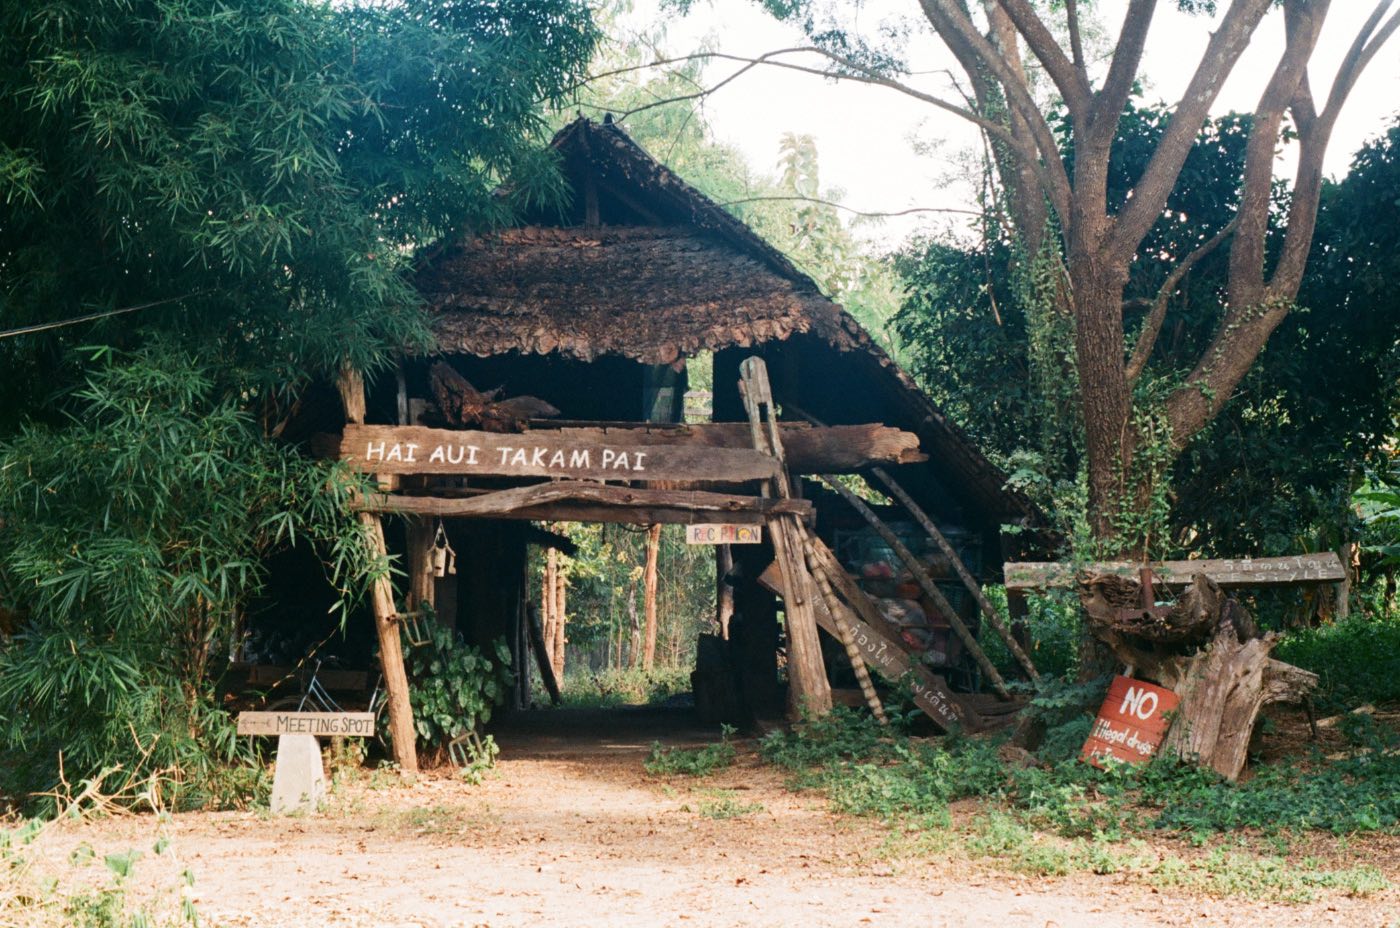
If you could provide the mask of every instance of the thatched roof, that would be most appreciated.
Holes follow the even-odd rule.
[[[583,360],[614,354],[653,364],[667,364],[702,351],[787,339],[795,333],[813,332],[847,350],[857,344],[842,325],[844,313],[809,286],[778,274],[753,257],[694,229],[677,226],[611,226],[586,228],[520,228],[473,240],[443,254],[419,275],[418,285],[435,317],[435,328],[441,350],[487,356],[515,350],[542,354],[556,352]]]
[[[1005,478],[851,317],[783,256],[748,227],[655,160],[618,127],[579,118],[553,140],[575,193],[572,210],[561,217],[535,216],[525,225],[442,248],[422,263],[416,281],[432,312],[440,352],[488,357],[510,354],[555,355],[587,361],[613,355],[661,365],[699,352],[787,343],[833,372],[828,395],[841,403],[863,397],[843,420],[844,410],[828,408],[830,421],[883,421],[918,433],[937,480],[976,512],[982,525],[1021,519],[1039,521],[1029,501],[1004,487]]]

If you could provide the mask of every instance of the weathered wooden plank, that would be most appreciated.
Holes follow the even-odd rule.
[[[400,635],[400,619],[396,612],[395,599],[389,572],[385,570],[374,577],[370,585],[371,604],[379,647],[381,669],[384,680],[392,750],[402,776],[410,780],[414,779],[418,770],[415,729]],[[343,368],[337,384],[348,424],[363,423],[366,412],[366,395],[362,376],[348,365]],[[387,559],[387,548],[380,516],[363,510],[358,515],[368,548],[382,560]]]
[[[1156,577],[1168,583],[1190,583],[1195,575],[1203,573],[1223,588],[1294,585],[1343,581],[1347,573],[1335,552],[1284,557],[1195,560],[1156,562],[1149,564]],[[1012,562],[1004,565],[1007,590],[1036,590],[1054,588],[1069,588],[1076,585],[1079,572],[1091,574],[1113,574],[1136,580],[1142,565],[1130,562],[1100,562],[1078,565],[1059,562]]]
[[[375,715],[371,712],[255,712],[240,712],[237,718],[237,734],[242,735],[271,735],[302,734],[325,737],[338,736],[369,737],[375,734]]]
[[[544,477],[666,481],[701,480],[738,483],[772,478],[775,466],[772,460],[753,449],[636,443],[595,436],[577,436],[573,430],[545,431],[511,434],[405,426],[351,425],[345,427],[338,449],[339,456],[361,470],[378,474],[445,474],[475,476]]]
[[[918,585],[934,604],[961,639],[998,694],[1005,699],[1011,698],[1005,682],[974,636],[930,576],[926,568],[867,504],[830,475],[822,475],[822,481],[855,509],[888,545],[909,571]]]
[[[795,722],[806,714],[823,715],[831,710],[830,686],[822,656],[813,600],[817,598],[814,582],[808,573],[802,550],[802,525],[794,514],[772,513],[768,521],[770,542],[781,570],[789,595],[785,597],[785,628],[788,646],[789,714]],[[766,367],[762,358],[753,355],[741,362],[739,388],[749,422],[750,437],[755,449],[768,456],[776,465],[776,475],[763,484],[765,495],[790,500],[793,495]]]
[[[644,511],[674,517],[654,519],[656,523],[692,522],[722,512],[726,521],[762,522],[769,514],[793,514],[805,517],[812,513],[811,502],[802,500],[775,500],[719,493],[608,486],[590,483],[561,481],[503,490],[467,498],[443,499],[434,497],[375,494],[362,501],[361,509],[372,512],[391,512],[448,517],[514,518],[541,518],[541,513],[556,508],[560,511],[591,509],[606,517],[589,521],[643,521],[640,514]]]
[[[323,456],[339,456],[347,440],[371,427],[380,433],[372,439],[417,444],[413,456],[417,462],[433,457],[428,442],[446,442],[451,446],[466,440],[462,436],[492,435],[499,443],[515,448],[511,442],[564,443],[576,447],[621,449],[667,447],[687,447],[738,450],[752,453],[749,427],[744,423],[665,424],[661,423],[580,425],[572,423],[565,427],[534,428],[520,436],[415,427],[411,433],[389,426],[362,426],[339,437],[317,436],[312,451]],[[893,464],[920,463],[928,458],[920,452],[917,435],[877,423],[813,428],[805,423],[780,423],[780,433],[789,469],[797,473],[852,472],[878,463]],[[416,473],[461,473],[456,470],[412,470]],[[375,460],[376,472],[389,472]],[[648,479],[668,479],[651,472]],[[397,457],[407,456],[405,446]],[[408,464],[399,460],[385,464]]]

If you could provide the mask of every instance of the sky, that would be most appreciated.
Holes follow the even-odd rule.
[[[704,108],[717,139],[739,148],[756,169],[773,171],[781,136],[787,132],[811,134],[817,142],[823,186],[842,190],[845,205],[866,212],[894,212],[912,209],[966,209],[975,205],[973,187],[967,182],[969,158],[980,142],[964,121],[895,91],[768,68],[750,70],[706,99]],[[688,53],[706,42],[718,51],[750,57],[776,49],[808,44],[797,29],[776,22],[752,0],[697,0],[686,18],[666,21],[664,47],[673,54]],[[1332,138],[1325,170],[1334,178],[1345,174],[1354,152],[1400,114],[1400,35],[1379,53],[1350,97]],[[1184,15],[1165,2],[1156,16],[1140,73],[1148,101],[1177,99],[1188,81],[1213,28],[1210,17]],[[911,83],[926,91],[957,98],[942,70],[955,67],[951,55],[919,19],[915,0],[871,0],[839,6],[860,10],[860,27],[866,32],[899,15],[923,27],[908,40]],[[1275,11],[1266,18],[1217,100],[1215,113],[1254,108],[1283,44],[1281,12]],[[1315,96],[1324,100],[1333,72],[1374,3],[1369,0],[1336,0],[1309,69]],[[863,224],[859,233],[877,248],[891,248],[923,226],[960,221],[957,213],[928,212]],[[1108,49],[1118,34],[1127,0],[1101,0],[1096,6]],[[647,31],[663,18],[652,0],[640,0],[637,8],[619,24],[624,29]],[[717,61],[709,66],[708,83],[716,83],[740,65]],[[1278,163],[1279,173],[1291,174],[1292,162],[1286,151]]]

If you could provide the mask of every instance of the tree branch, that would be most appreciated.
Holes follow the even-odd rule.
[[[1064,53],[1052,34],[1027,0],[996,0],[999,6],[1004,10],[1058,89],[1075,123],[1080,125],[1088,117],[1092,92],[1086,76]],[[1082,49],[1076,54],[1082,57]]]
[[[1048,184],[1045,191],[1065,227],[1073,220],[1070,210],[1072,196],[1071,185],[1052,132],[1032,97],[1024,77],[1018,78],[1007,61],[977,29],[964,9],[954,0],[920,0],[921,9],[969,74],[985,68],[999,83],[1013,112],[1025,122],[1044,170],[1036,171]],[[1027,155],[1024,146],[1016,145],[1017,154],[1024,159]]]
[[[1222,327],[1233,322],[1232,316],[1247,312],[1264,299],[1265,254],[1269,225],[1274,163],[1284,113],[1297,95],[1299,86],[1313,52],[1331,0],[1287,0],[1285,7],[1285,47],[1257,106],[1246,146],[1238,229],[1231,246],[1229,269],[1229,309],[1222,319]]]
[[[1081,27],[1078,14],[1077,0],[1066,0],[1065,5],[1067,24],[1074,66],[1084,84],[1088,86],[1089,82],[1087,68],[1087,64],[1084,52]]]
[[[1130,385],[1136,382],[1145,368],[1164,322],[1170,298],[1194,265],[1215,250],[1235,229],[1238,216],[1189,255],[1170,273],[1152,302],[1149,313],[1143,324],[1126,369],[1126,376]]]
[[[1356,37],[1334,80],[1326,107],[1320,115],[1311,115],[1311,93],[1303,94],[1304,83],[1292,104],[1299,131],[1300,152],[1284,243],[1274,272],[1269,281],[1269,290],[1284,294],[1295,294],[1301,283],[1315,228],[1323,175],[1323,161],[1337,118],[1361,74],[1380,49],[1400,28],[1400,10],[1381,26],[1382,18],[1396,0],[1381,0]]]
[[[1273,0],[1234,0],[1213,36],[1150,162],[1134,187],[1133,195],[1119,214],[1110,241],[1110,256],[1124,263],[1131,261],[1139,245],[1160,215],[1208,113],[1221,88]]]
[[[1137,75],[1157,4],[1156,0],[1131,0],[1124,21],[1105,82],[1094,98],[1089,124],[1086,128],[1085,141],[1093,150],[1106,150],[1111,145]]]

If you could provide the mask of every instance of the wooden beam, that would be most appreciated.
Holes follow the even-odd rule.
[[[1346,571],[1335,551],[1285,557],[1193,560],[1157,562],[1148,564],[1157,578],[1167,583],[1190,584],[1196,574],[1204,574],[1225,589],[1258,586],[1286,586],[1345,581]],[[1010,591],[1025,591],[1074,587],[1080,574],[1112,574],[1136,580],[1143,565],[1129,562],[1099,562],[1080,565],[1057,562],[1012,562],[1004,565],[1006,588]]]
[[[473,436],[488,435],[498,468],[500,446],[510,447],[512,457],[518,447],[534,442],[554,447],[612,449],[679,447],[723,449],[744,453],[736,460],[753,462],[749,432],[746,423],[663,424],[609,423],[555,425],[549,420],[532,420],[532,429],[519,435],[419,427],[362,426],[347,429],[341,437],[317,436],[311,445],[315,454],[359,460],[369,448],[364,443],[385,441],[384,456],[388,456],[394,443],[401,446],[395,462],[375,460],[368,466],[377,471],[424,473],[488,473],[477,467],[468,472],[450,461],[448,451],[456,458],[458,444],[477,444],[477,461],[487,462],[486,446]],[[789,469],[795,473],[854,472],[873,464],[903,464],[924,462],[928,457],[920,452],[917,435],[879,424],[846,425],[814,428],[805,423],[781,423],[779,429]],[[444,445],[443,458],[428,469],[421,467],[439,444]],[[415,444],[412,463],[404,461],[408,443]],[[646,479],[672,479],[653,470]],[[615,478],[619,475],[614,466],[603,475]],[[721,479],[705,472],[698,479]],[[595,464],[601,461],[601,453],[594,451]],[[533,461],[533,444],[525,462]],[[547,466],[553,452],[542,461]],[[518,466],[509,475],[519,474]],[[559,475],[556,470],[543,475]]]
[[[872,666],[892,684],[907,679],[915,704],[944,731],[961,730],[974,733],[985,726],[980,714],[971,708],[966,698],[952,692],[945,680],[908,653],[897,628],[893,627],[864,592],[847,574],[825,544],[814,538],[812,551],[832,586],[855,614],[846,617],[852,624],[852,638],[867,666]],[[816,616],[819,625],[834,636],[838,635],[835,618],[828,610],[818,609]],[[774,570],[771,575],[767,572],[759,579],[782,597],[781,577]]]
[[[536,663],[543,682],[553,705],[558,706],[562,701],[560,689],[555,676],[538,615],[533,604],[527,604],[526,611],[530,646],[535,656]]]
[[[772,478],[774,462],[753,449],[640,443],[634,440],[615,441],[606,436],[580,436],[572,430],[512,434],[406,426],[347,425],[339,443],[338,456],[364,472],[396,474],[445,474],[471,476],[540,477],[664,481],[700,480],[735,483]]]
[[[399,628],[400,620],[396,610],[392,585],[387,568],[371,581],[371,602],[380,650],[381,669],[384,679],[393,752],[401,774],[408,779],[414,779],[417,773],[416,736]],[[366,412],[366,400],[363,376],[347,365],[342,370],[337,384],[348,423],[362,422]],[[359,517],[371,554],[387,566],[387,547],[379,514],[361,510]]]
[[[539,518],[546,507],[589,506],[612,518],[591,521],[639,521],[639,513],[659,510],[686,517],[682,519],[657,519],[657,523],[679,521],[697,522],[721,513],[727,520],[734,521],[746,514],[759,522],[768,515],[789,514],[806,517],[812,513],[811,503],[803,500],[767,500],[753,497],[705,492],[622,487],[580,482],[561,481],[507,489],[468,498],[441,499],[436,497],[375,494],[362,501],[361,508],[368,512],[390,512],[448,517],[507,518]]]
[[[949,561],[965,587],[977,603],[988,623],[1002,639],[1009,651],[1020,664],[1034,684],[1040,682],[1040,674],[1031,659],[1012,634],[967,568],[961,557],[927,514],[891,476],[881,468],[875,467],[872,472],[888,491],[910,514]]]
[[[796,515],[773,513],[768,520],[770,538],[788,593],[785,599],[785,627],[788,643],[789,713],[794,722],[808,714],[825,715],[832,708],[830,687],[821,650],[814,600],[820,597],[807,570],[802,548],[802,526]],[[790,501],[792,492],[765,363],[760,357],[752,356],[741,362],[739,387],[747,415],[754,448],[770,457],[776,465],[776,476],[765,483],[764,495]]]

